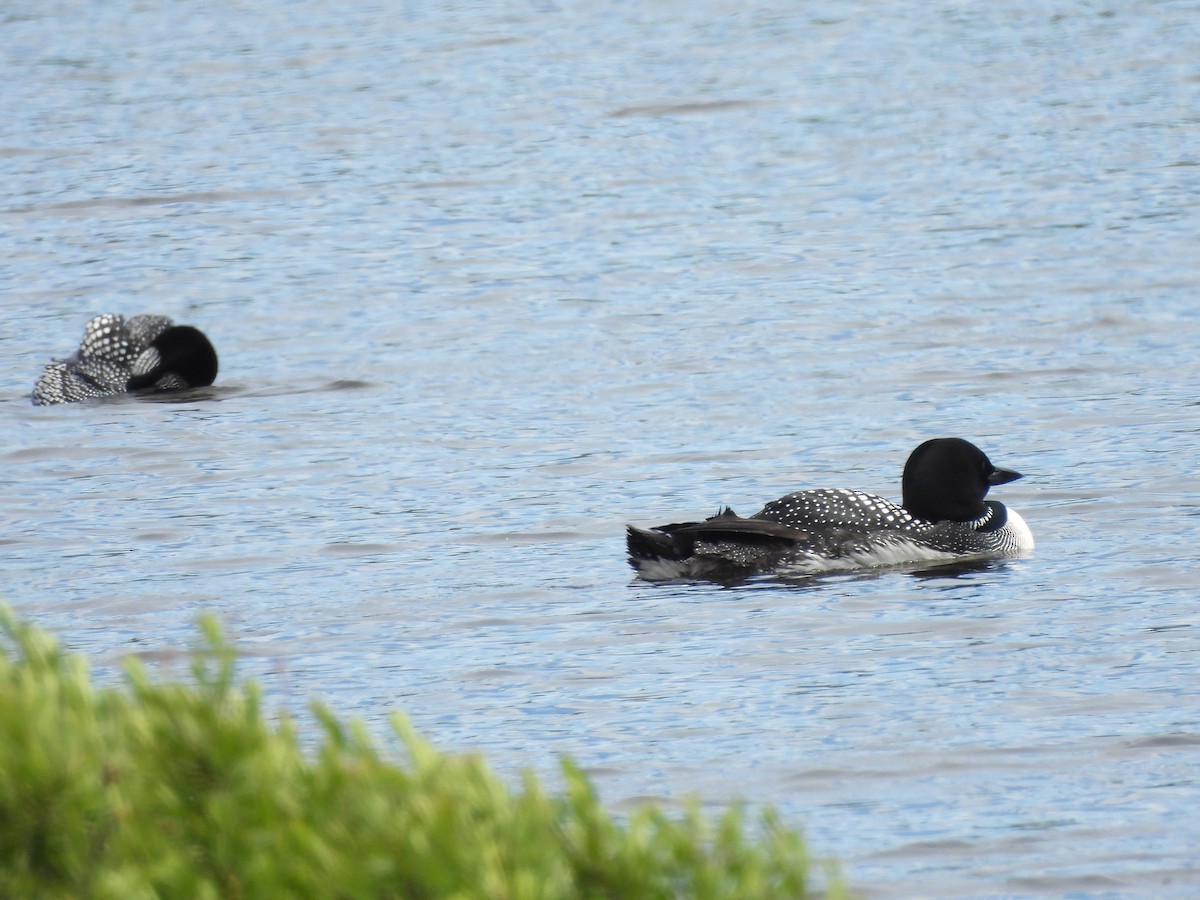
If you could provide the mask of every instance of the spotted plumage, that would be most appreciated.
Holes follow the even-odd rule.
[[[795,492],[771,502],[751,517],[742,517],[727,508],[705,521],[666,525],[648,530],[629,526],[627,534],[628,559],[643,579],[704,578],[723,580],[759,573],[804,574],[920,562],[943,562],[1014,555],[1034,548],[1032,535],[1021,517],[1000,502],[983,500],[990,486],[1019,479],[1019,473],[993,466],[980,449],[960,438],[944,438],[925,442],[910,455],[903,474],[903,506],[860,490],[818,489]]]
[[[165,316],[141,315],[127,319],[117,314],[102,314],[88,321],[79,347],[71,357],[48,363],[34,386],[31,399],[35,405],[51,405],[113,395],[132,390],[176,390],[213,384],[217,371],[217,358],[210,342],[201,332],[190,326],[176,326]]]

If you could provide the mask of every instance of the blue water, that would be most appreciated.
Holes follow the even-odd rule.
[[[6,363],[0,387],[0,589],[4,600],[90,659],[99,679],[115,679],[127,654],[170,665],[197,639],[196,616],[216,612],[274,707],[301,715],[314,697],[386,736],[389,712],[402,709],[439,748],[481,751],[507,777],[528,766],[552,779],[559,755],[572,754],[619,810],[647,798],[774,806],[866,896],[1195,896],[1200,890],[1200,720],[1196,548],[1200,543],[1200,266],[1196,254],[1200,197],[1200,3],[962,5],[727,3],[479,5],[325,3],[16,3],[1,14],[0,332]],[[898,498],[900,466],[918,441],[947,433],[966,437],[1028,477],[994,492],[1026,517],[1039,543],[1032,557],[954,575],[892,573],[722,587],[638,583],[623,561],[622,529],[711,513],[726,502],[745,513],[793,488],[844,485]],[[90,315],[159,312],[204,329],[222,355],[216,388],[178,402],[116,401],[34,409],[27,395],[44,362],[72,351]]]

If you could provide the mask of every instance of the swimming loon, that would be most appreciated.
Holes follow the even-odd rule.
[[[727,508],[705,521],[664,525],[650,530],[627,526],[628,562],[647,580],[694,578],[725,581],[760,573],[800,575],[929,561],[953,562],[1015,555],[1034,548],[1033,534],[1019,514],[998,501],[984,501],[989,487],[1022,478],[1019,472],[994,466],[980,449],[961,438],[938,438],[921,443],[908,458],[902,477],[903,502],[900,506],[873,494],[843,489],[819,489],[794,492],[772,502],[748,519]]]
[[[34,405],[60,404],[140,390],[171,391],[211,385],[215,380],[218,368],[216,352],[205,335],[193,326],[177,325],[165,316],[141,315],[127,319],[117,314],[102,314],[89,319],[79,349],[69,359],[53,361],[46,366],[34,386],[31,399]]]

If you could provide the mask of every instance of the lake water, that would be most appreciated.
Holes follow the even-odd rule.
[[[386,735],[388,713],[402,709],[439,748],[481,751],[507,777],[528,766],[553,779],[559,755],[573,755],[616,809],[647,798],[774,806],[866,896],[1194,896],[1200,893],[1200,723],[1197,547],[1200,543],[1200,3],[1190,2],[940,4],[728,2],[474,4],[218,2],[84,4],[14,0],[3,9],[0,240],[0,430],[0,593],[24,617],[54,632],[110,680],[130,652],[169,662],[197,640],[197,616],[216,612],[273,706],[303,715],[312,697]],[[1039,542],[1032,557],[958,573],[892,573],[722,587],[637,582],[623,560],[623,527],[710,514],[725,502],[746,513],[793,488],[844,485],[899,499],[899,472],[912,446],[935,435],[962,435],[1028,477],[994,492],[1024,515]],[[222,355],[216,387],[178,402],[113,401],[34,409],[27,395],[44,362],[70,352],[93,313],[162,313],[204,329]]]

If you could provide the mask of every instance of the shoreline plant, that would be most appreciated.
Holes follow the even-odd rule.
[[[617,820],[603,808],[586,776],[569,760],[562,761],[564,791],[552,797],[529,772],[519,790],[510,789],[477,755],[439,753],[399,714],[391,722],[410,758],[406,764],[384,758],[359,723],[344,724],[324,706],[313,705],[323,736],[315,750],[304,748],[289,717],[272,724],[262,713],[260,688],[235,678],[235,652],[211,617],[200,621],[205,641],[193,655],[190,682],[153,677],[137,658],[126,660],[124,687],[95,687],[82,657],[65,653],[53,638],[0,606],[0,894],[12,898],[416,898],[784,898],[813,896],[812,865],[800,837],[768,811],[750,839],[743,814],[735,807],[713,821],[693,805],[674,818],[649,805]],[[820,895],[844,896],[835,874],[828,872]]]

